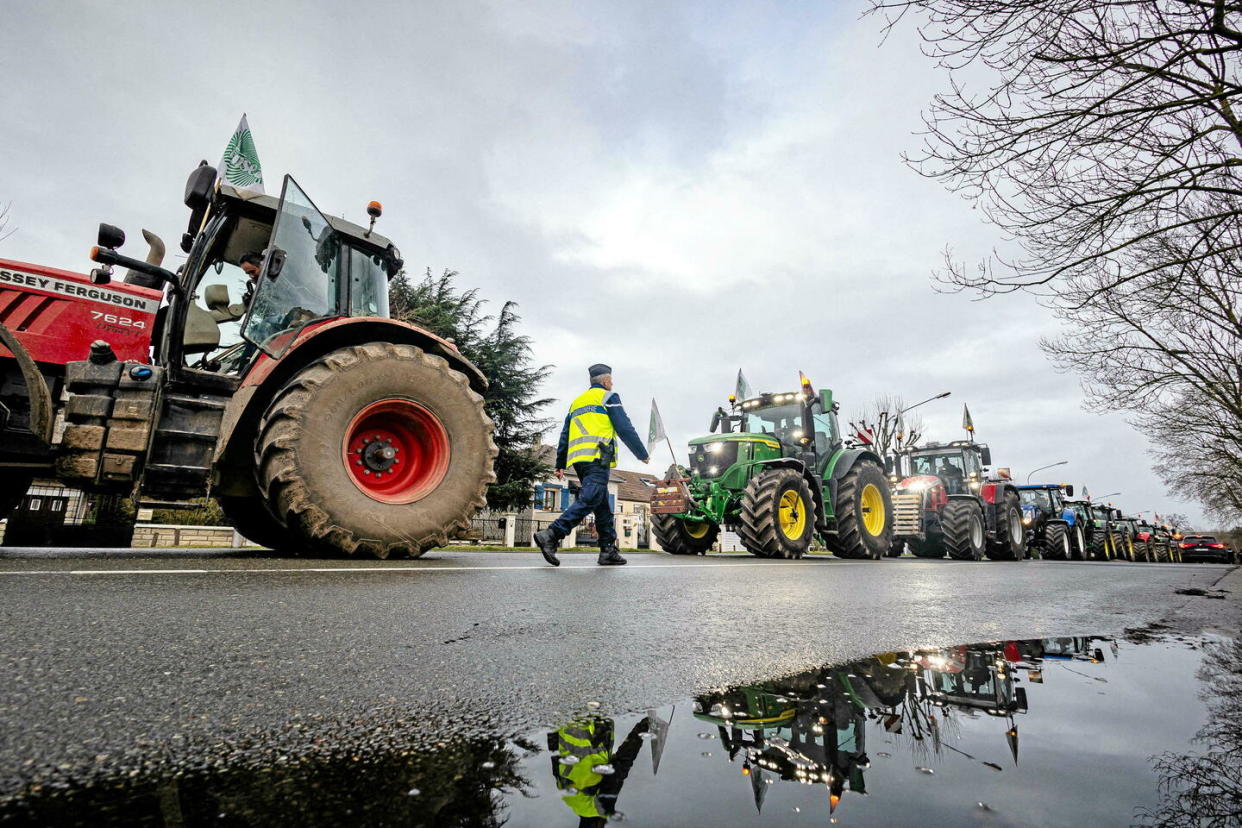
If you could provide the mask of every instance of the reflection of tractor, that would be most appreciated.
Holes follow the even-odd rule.
[[[188,258],[175,273],[160,267],[164,245],[150,233],[151,253],[145,262],[117,253],[125,234],[102,224],[91,278],[37,266],[0,261],[2,406],[0,459],[10,470],[0,493],[0,507],[7,511],[35,477],[50,477],[91,492],[136,494],[148,502],[183,502],[211,493],[241,534],[268,546],[370,555],[419,554],[465,524],[483,501],[496,451],[481,396],[487,381],[450,343],[414,326],[388,319],[388,281],[403,265],[395,246],[372,230],[321,214],[288,176],[280,200],[216,185],[216,171],[203,163],[189,178],[184,199],[192,214],[181,245]],[[231,305],[224,286],[204,284],[247,253],[266,251],[250,304]],[[221,350],[220,323],[243,316],[240,342]],[[124,283],[111,284],[112,266],[128,268]],[[209,310],[194,303],[201,292]],[[371,205],[372,226],[381,209]]]
[[[940,558],[947,551],[950,557],[963,560],[980,560],[985,554],[992,559],[1021,560],[1026,552],[1018,491],[1007,477],[985,478],[984,467],[992,465],[988,445],[965,441],[932,443],[898,453],[896,463],[902,479],[894,485],[893,505],[895,520],[893,551],[899,555],[904,542],[919,557]]]
[[[702,554],[713,545],[722,526],[736,531],[747,550],[758,557],[798,558],[806,553],[817,534],[837,556],[853,558],[880,558],[889,551],[892,529],[890,498],[880,458],[869,451],[843,448],[831,390],[816,391],[805,377],[799,391],[761,396],[733,403],[734,414],[717,411],[710,430],[721,434],[691,440],[688,476],[680,469],[670,470],[670,478],[657,482],[652,502],[653,528],[663,550],[675,554]]]
[[[1028,546],[1039,552],[1040,556],[1046,559],[1067,560],[1073,556],[1073,544],[1071,540],[1071,533],[1077,525],[1078,517],[1073,509],[1067,507],[1063,495],[1073,496],[1073,486],[1066,484],[1032,484],[1018,486],[1023,512],[1023,523],[1026,529]]]
[[[917,661],[922,668],[922,686],[924,695],[934,704],[978,711],[992,716],[1005,717],[1028,711],[1025,689],[1016,686],[1012,669],[1000,645],[981,644],[936,651],[920,651]]]

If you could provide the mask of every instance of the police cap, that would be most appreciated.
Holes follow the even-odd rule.
[[[589,367],[589,377],[593,379],[599,376],[611,374],[612,370],[610,366],[600,363],[602,364],[595,364]]]

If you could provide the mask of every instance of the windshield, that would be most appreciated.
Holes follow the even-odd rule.
[[[1053,505],[1049,490],[1041,489],[1019,491],[1022,504],[1035,506],[1041,510],[1046,511],[1052,511]]]
[[[955,451],[913,456],[913,474],[918,475],[934,475],[942,477],[962,477],[965,473],[964,463],[961,451]]]
[[[382,256],[351,247],[349,251],[350,293],[350,311],[352,316],[389,317],[389,311],[387,275]]]
[[[802,406],[797,403],[750,410],[743,413],[742,430],[751,433],[760,433],[774,435],[786,448],[801,449],[800,439],[803,437]],[[823,454],[833,444],[835,435],[832,416],[825,414],[816,414],[812,417],[816,450]]]
[[[269,251],[243,330],[243,336],[273,357],[279,357],[293,342],[297,334],[308,322],[337,314],[337,277],[340,266],[341,247],[338,235],[291,177],[287,176]],[[269,276],[277,250],[285,256],[284,263],[275,279]]]

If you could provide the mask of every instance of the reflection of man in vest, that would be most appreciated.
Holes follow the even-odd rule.
[[[618,750],[613,753],[614,724],[612,720],[601,716],[583,716],[548,734],[548,743],[556,784],[564,802],[579,818],[579,828],[603,826],[609,816],[615,813],[617,798],[641,747],[643,734],[649,730],[649,720],[645,717],[636,724]]]
[[[649,462],[648,453],[625,412],[618,395],[612,391],[611,367],[597,363],[589,368],[591,387],[573,401],[563,426],[557,450],[556,473],[558,479],[564,479],[564,468],[573,467],[581,484],[576,500],[559,518],[546,529],[536,533],[534,537],[546,561],[554,566],[560,565],[555,553],[560,543],[588,514],[594,513],[600,544],[599,565],[622,565],[627,562],[618,552],[616,531],[608,495],[610,468],[616,465],[618,436],[643,463]]]

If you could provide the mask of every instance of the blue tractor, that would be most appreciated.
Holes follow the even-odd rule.
[[[1066,496],[1073,497],[1073,486],[1068,484],[1030,484],[1017,486],[1022,508],[1022,520],[1026,533],[1028,549],[1045,559],[1068,560],[1075,556],[1076,551],[1081,555],[1082,530],[1080,517],[1065,501]]]

